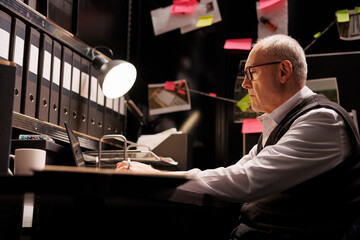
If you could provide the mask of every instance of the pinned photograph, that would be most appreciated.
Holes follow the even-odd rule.
[[[191,106],[189,90],[186,80],[179,80],[175,81],[168,81],[164,83],[154,84],[148,84],[148,89],[149,115],[155,115],[173,112],[189,110],[191,109]]]

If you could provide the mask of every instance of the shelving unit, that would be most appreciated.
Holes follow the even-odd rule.
[[[106,56],[86,44],[71,33],[54,23],[49,19],[27,5],[20,1],[14,0],[0,0],[1,9],[18,18],[30,25],[39,31],[47,34],[58,41],[67,46],[77,53],[91,61],[94,53],[102,55],[107,58]],[[37,134],[45,134],[54,139],[57,140],[68,143],[69,142],[65,128],[57,125],[34,118],[18,112],[13,112],[12,128],[15,128]],[[79,138],[80,144],[82,147],[93,150],[98,149],[99,138],[78,132],[76,132]]]

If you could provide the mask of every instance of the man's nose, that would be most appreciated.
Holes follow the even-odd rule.
[[[251,87],[251,82],[245,75],[244,81],[243,79],[242,87],[246,89],[250,89]]]

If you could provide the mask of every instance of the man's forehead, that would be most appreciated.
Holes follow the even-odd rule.
[[[258,62],[260,62],[263,57],[263,55],[257,50],[259,49],[252,49],[248,56],[247,61],[246,59],[245,67],[249,66],[254,65],[254,63],[258,64]]]

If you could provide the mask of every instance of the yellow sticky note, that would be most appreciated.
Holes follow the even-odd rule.
[[[359,12],[360,14],[360,7],[355,7],[354,10],[355,12]]]
[[[336,12],[337,18],[337,20],[339,23],[344,22],[349,22],[349,14],[348,9],[343,9],[345,10],[339,10]]]
[[[198,21],[196,25],[196,27],[201,27],[210,26],[212,24],[213,20],[213,15],[207,15],[209,16],[205,16],[199,17]]]
[[[315,38],[317,38],[321,36],[321,32],[319,32],[315,34],[312,36]]]
[[[251,105],[251,100],[249,94],[247,94],[247,95],[243,97],[240,101],[237,102],[237,105],[243,112],[247,110]]]

